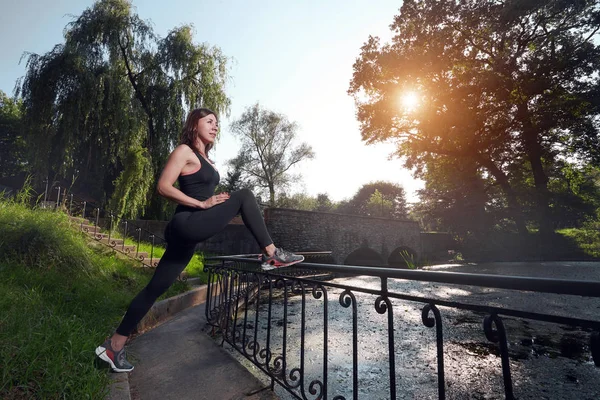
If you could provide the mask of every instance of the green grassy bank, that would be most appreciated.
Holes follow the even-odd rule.
[[[90,247],[84,236],[73,228],[64,214],[40,210],[33,210],[12,202],[0,201],[0,371],[0,399],[103,399],[107,392],[108,379],[107,369],[99,368],[95,358],[94,348],[115,329],[133,296],[147,284],[154,270],[140,268],[139,264],[116,257],[111,250],[96,246]],[[188,283],[176,282],[162,298],[169,297],[190,289]],[[197,276],[202,264],[201,260],[195,260],[191,268]]]

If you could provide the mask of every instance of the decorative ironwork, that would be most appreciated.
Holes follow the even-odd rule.
[[[508,351],[508,347],[505,329],[501,318],[495,313],[485,317],[483,323],[483,329],[486,337],[490,342],[499,343],[502,365],[502,369],[504,380],[504,386],[506,398],[508,400],[514,399]],[[493,328],[495,324],[496,329]]]
[[[445,369],[444,327],[441,308],[449,316],[465,311],[483,316],[483,332],[501,359],[503,385],[498,386],[508,400],[515,398],[506,327],[502,316],[580,328],[591,333],[589,347],[594,364],[600,365],[600,321],[463,302],[441,297],[432,298],[394,290],[400,279],[416,282],[432,282],[478,286],[483,288],[520,289],[527,288],[530,292],[567,294],[600,298],[600,282],[575,281],[392,269],[303,263],[296,267],[262,272],[259,268],[259,260],[246,257],[214,257],[206,259],[205,271],[209,274],[205,312],[207,320],[221,335],[221,344],[227,343],[271,379],[271,390],[277,384],[298,399],[322,399],[395,398],[404,393],[410,375],[406,376],[403,355],[402,316],[410,314],[410,307],[399,304],[422,304],[418,309],[423,328],[436,328],[432,332],[435,348],[427,355],[432,361],[432,369],[437,376],[428,390],[439,399],[445,399],[449,390]],[[367,314],[377,321],[378,352],[376,357],[378,374],[387,378],[373,380],[379,387],[362,387],[366,379],[361,373],[361,358],[365,358],[362,341],[369,339],[362,334],[359,319]],[[379,277],[380,285],[350,285],[344,280],[331,280],[338,272],[345,276]],[[339,341],[344,344],[330,345]]]
[[[422,312],[422,321],[425,326],[431,328],[435,326],[436,328],[437,361],[438,383],[438,391],[440,399],[445,399],[445,382],[443,348],[443,336],[442,321],[440,311],[435,305],[430,303],[424,306]],[[429,317],[430,312],[434,314],[434,318]]]

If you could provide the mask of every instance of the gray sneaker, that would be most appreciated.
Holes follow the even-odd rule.
[[[125,352],[125,348],[123,348],[119,351],[113,351],[111,344],[111,340],[109,337],[103,344],[97,347],[95,351],[97,356],[104,361],[110,364],[113,371],[118,372],[129,372],[133,370],[134,366],[127,361]]]
[[[264,254],[262,256],[262,261],[261,268],[264,270],[271,270],[277,268],[284,267],[296,264],[304,261],[304,256],[295,254],[280,248],[276,248],[274,255],[270,257]]]

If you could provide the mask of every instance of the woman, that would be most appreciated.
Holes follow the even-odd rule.
[[[219,174],[208,157],[208,153],[213,146],[218,130],[218,120],[215,113],[204,108],[194,110],[190,113],[184,126],[181,143],[171,154],[158,181],[157,189],[160,195],[177,203],[175,214],[167,226],[165,232],[167,247],[148,285],[134,298],[116,332],[100,346],[96,348],[96,354],[117,372],[128,372],[134,368],[126,359],[124,347],[126,340],[160,295],[168,289],[187,265],[193,256],[196,244],[209,238],[224,229],[234,216],[240,213],[244,222],[262,249],[263,270],[292,265],[303,261],[304,257],[275,247],[268,233],[260,210],[253,194],[245,188],[230,195],[227,193],[213,194],[220,178]],[[179,189],[173,186],[177,179],[179,183]]]

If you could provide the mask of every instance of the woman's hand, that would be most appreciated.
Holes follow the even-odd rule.
[[[219,193],[221,194],[214,195],[208,199],[202,202],[200,202],[200,208],[203,209],[207,209],[222,203],[229,199],[230,197],[229,193]]]

